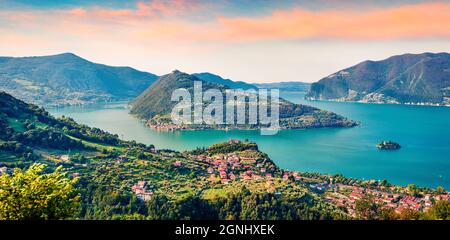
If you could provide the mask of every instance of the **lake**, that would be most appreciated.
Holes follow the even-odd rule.
[[[79,122],[117,134],[123,139],[134,140],[147,144],[153,144],[158,148],[165,148],[179,150],[188,150],[232,139],[249,140],[257,143],[261,151],[266,152],[280,168],[291,170],[326,173],[340,173],[346,176],[365,179],[387,180],[391,183],[405,185],[412,183],[422,186],[430,187],[443,186],[450,190],[450,107],[391,105],[310,101],[303,100],[303,93],[295,92],[285,92],[280,95],[291,102],[306,104],[332,111],[357,121],[361,121],[361,126],[347,129],[284,130],[273,136],[261,136],[258,131],[243,130],[221,131],[205,131],[159,132],[145,127],[143,123],[129,115],[125,103],[115,103],[48,109],[52,114],[70,116]],[[402,144],[400,151],[379,151],[374,145],[382,140],[392,140]]]

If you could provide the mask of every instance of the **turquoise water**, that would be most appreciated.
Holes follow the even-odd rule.
[[[267,153],[280,167],[291,170],[305,171],[325,173],[341,173],[346,176],[364,179],[386,179],[390,182],[403,185],[414,183],[420,186],[435,187],[441,185],[450,190],[450,107],[436,107],[347,103],[325,102],[310,102],[302,99],[302,93],[291,93],[282,93],[282,97],[297,103],[304,103],[341,114],[347,117],[361,122],[361,126],[349,129],[326,129],[294,130],[282,131],[273,136],[261,136],[258,131],[196,131],[174,132],[158,132],[144,127],[143,123],[129,115],[125,103],[101,104],[79,107],[68,107],[49,110],[55,115],[64,115],[69,116],[82,123],[101,128],[110,132],[118,134],[121,138],[154,145],[159,148],[164,148],[180,150],[187,150],[231,139],[251,140],[259,144],[261,150]],[[403,146],[399,151],[381,151],[375,148],[375,144],[383,139],[396,141]]]

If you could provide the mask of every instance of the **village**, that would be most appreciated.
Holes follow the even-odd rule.
[[[146,188],[148,185],[149,184],[145,181],[139,181],[138,183],[132,186],[132,191],[136,196],[138,198],[144,201],[149,201],[153,195],[153,193],[151,190],[147,190]]]
[[[430,209],[434,202],[442,200],[450,201],[450,196],[448,192],[436,193],[421,193],[414,196],[408,193],[407,187],[395,186],[381,186],[378,181],[372,180],[363,182],[363,184],[359,183],[349,184],[335,183],[333,177],[329,177],[325,182],[323,179],[316,179],[309,177],[303,177],[297,172],[284,173],[283,179],[287,179],[291,176],[297,181],[304,183],[312,190],[324,195],[326,201],[336,205],[336,206],[347,209],[347,212],[354,217],[356,216],[356,202],[365,199],[369,199],[384,208],[388,208],[392,209],[399,214],[408,209],[421,212],[425,212]]]
[[[404,193],[398,191],[398,187],[392,186],[387,188],[373,187],[370,188],[358,186],[346,185],[338,183],[339,184],[324,184],[323,186],[326,191],[326,200],[335,204],[340,207],[346,208],[351,215],[355,216],[356,202],[364,198],[369,197],[376,203],[386,208],[394,209],[396,213],[402,213],[404,210],[409,209],[421,212],[425,212],[430,209],[435,201],[446,200],[450,200],[448,192],[437,194],[426,193],[419,196],[415,196]]]
[[[157,123],[155,124],[150,121],[149,120],[146,124],[146,126],[150,128],[155,130],[168,131],[183,130],[187,128],[185,126],[168,123]]]
[[[278,169],[272,161],[258,155],[256,151],[235,151],[237,152],[222,153],[209,155],[207,154],[190,154],[186,156],[195,161],[207,163],[204,174],[208,182],[212,184],[218,184],[227,185],[234,181],[254,181],[265,180],[269,183],[275,178],[279,178],[288,183],[303,185],[320,196],[326,201],[338,207],[345,209],[351,216],[356,217],[356,202],[370,197],[373,202],[383,207],[393,209],[396,213],[400,213],[406,209],[424,212],[431,208],[436,201],[445,200],[450,200],[450,196],[448,192],[426,191],[415,194],[408,193],[407,187],[403,187],[394,185],[385,186],[381,185],[379,181],[374,180],[348,183],[343,183],[338,181],[330,175],[318,174],[317,175],[292,171],[285,171]],[[146,201],[150,200],[153,194],[146,181],[140,181],[131,187],[131,191],[140,199]],[[265,190],[269,193],[283,194],[271,184],[267,184]],[[171,163],[172,167],[177,168],[182,167],[184,162],[179,159]],[[227,144],[240,144],[239,140],[230,140]],[[118,157],[117,161],[127,161],[122,157]]]
[[[195,160],[203,162],[210,164],[210,168],[207,168],[207,173],[210,174],[208,180],[215,182],[218,174],[222,184],[227,184],[231,181],[242,180],[259,180],[265,177],[272,177],[272,173],[268,171],[267,166],[265,166],[265,159],[262,159],[255,157],[242,156],[236,153],[230,153],[226,154],[218,154],[214,156],[200,155],[194,156]],[[230,140],[228,144],[239,143],[239,140]]]
[[[434,202],[442,200],[450,200],[450,196],[448,192],[444,192],[440,194],[434,193],[421,194],[420,196],[413,196],[406,193],[406,187],[393,186],[387,187],[379,186],[377,180],[368,181],[373,185],[368,187],[357,184],[348,185],[341,183],[333,183],[334,179],[330,177],[326,180],[303,176],[298,172],[285,171],[282,176],[284,181],[293,181],[300,184],[304,184],[311,189],[323,195],[326,201],[346,209],[350,215],[355,216],[356,201],[369,197],[376,203],[384,207],[394,209],[396,213],[400,213],[406,209],[424,212],[431,208]],[[196,156],[196,160],[205,162],[211,165],[206,171],[210,175],[209,179],[214,182],[217,173],[219,175],[221,184],[227,184],[231,181],[248,180],[259,180],[265,178],[272,178],[274,173],[264,166],[261,159],[239,156],[232,152],[231,154],[211,156],[200,155]],[[276,192],[271,185],[268,185],[267,192]],[[237,140],[230,140],[230,144]]]

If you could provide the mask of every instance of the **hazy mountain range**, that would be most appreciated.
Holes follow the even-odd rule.
[[[115,67],[91,62],[72,53],[57,54],[59,55],[26,57],[0,57],[0,90],[9,93],[22,100],[35,103],[39,105],[47,105],[52,106],[85,104],[105,101],[126,100],[132,99],[139,95],[155,81],[159,77],[151,73],[139,71],[130,67]],[[217,83],[231,88],[250,89],[257,89],[258,87],[248,83],[226,79],[211,73],[205,72],[191,74],[198,78],[213,83]]]
[[[364,102],[391,103],[409,103],[450,104],[450,53],[424,53],[422,54],[409,54],[394,56],[382,61],[366,61],[328,76],[313,84],[297,82],[261,83],[250,84],[245,82],[226,79],[212,73],[205,72],[191,74],[198,79],[236,89],[278,88],[282,91],[309,91],[306,98],[316,100],[359,101]],[[152,73],[144,72],[128,67],[115,67],[94,63],[70,53],[64,53],[58,55],[35,57],[0,57],[0,90],[11,94],[20,99],[40,105],[69,105],[84,104],[104,101],[127,100],[133,99],[155,82],[158,76]]]
[[[245,89],[243,90],[252,89],[258,89],[262,88],[267,89],[278,89],[281,91],[294,91],[305,92],[309,90],[311,84],[303,82],[285,82],[263,83],[248,83],[241,81],[236,81],[228,79],[224,79],[217,75],[210,73],[204,72],[206,73],[198,73],[190,74],[202,80],[214,83],[221,84],[234,89]]]
[[[299,82],[277,82],[273,83],[262,83],[252,84],[259,88],[272,89],[278,89],[281,91],[289,91],[304,92],[308,91],[311,85],[311,83]]]
[[[450,54],[446,53],[425,53],[421,54],[407,54],[396,56],[380,61],[365,61],[352,67],[342,70],[327,77],[322,79],[318,82],[312,84],[309,92],[306,98],[320,100],[355,101],[365,102],[394,103],[433,104],[446,105],[450,104]]]

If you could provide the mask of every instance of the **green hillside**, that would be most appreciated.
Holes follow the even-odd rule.
[[[156,80],[157,76],[153,74],[139,71],[129,67],[115,67],[94,63],[80,57],[71,53],[66,53],[50,56],[28,57],[4,57],[0,58],[0,89],[9,93],[20,99],[36,103],[40,105],[72,105],[115,100],[121,100],[133,98],[140,94],[145,88]]]

